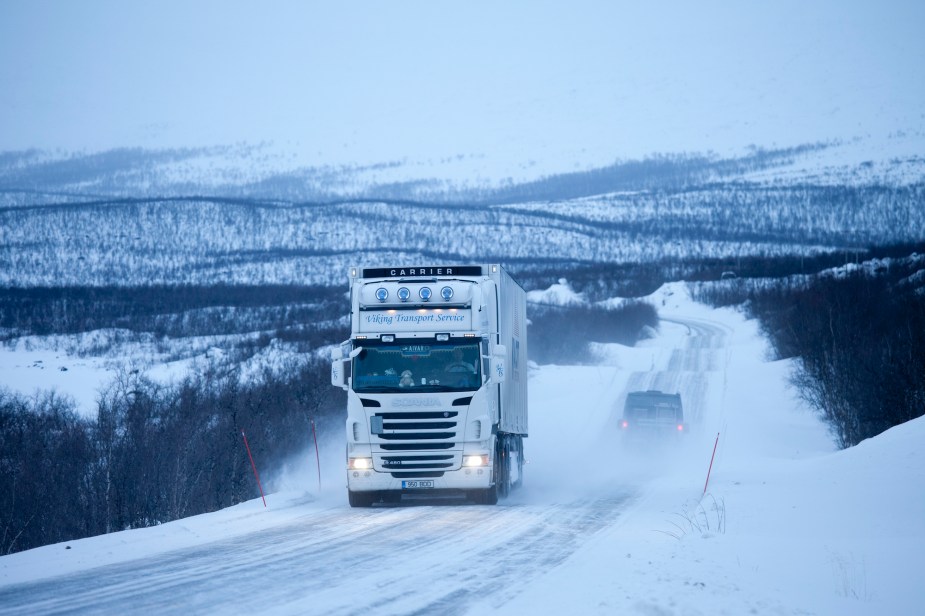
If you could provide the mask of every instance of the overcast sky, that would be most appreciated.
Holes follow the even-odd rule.
[[[0,151],[31,148],[93,151],[125,146],[157,147],[271,143],[321,165],[477,155],[509,160],[556,159],[565,166],[678,151],[740,152],[751,144],[767,147],[922,130],[925,125],[925,2],[774,1],[770,2],[504,2],[486,1],[252,2],[5,0],[0,4]]]

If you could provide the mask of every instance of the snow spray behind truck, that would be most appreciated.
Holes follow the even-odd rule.
[[[350,269],[351,337],[333,352],[331,383],[347,390],[347,487],[350,506],[367,507],[380,500],[396,502],[405,494],[461,493],[478,503],[493,504],[523,482],[523,440],[527,435],[527,376],[526,301],[525,292],[500,265],[486,265]]]

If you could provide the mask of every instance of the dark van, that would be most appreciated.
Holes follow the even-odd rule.
[[[654,435],[681,434],[687,431],[687,426],[684,422],[682,403],[680,394],[672,394],[654,390],[628,392],[620,425],[622,431],[627,434],[648,435]]]

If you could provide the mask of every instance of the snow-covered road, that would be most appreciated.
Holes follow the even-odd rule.
[[[0,613],[118,613],[126,610],[139,613],[315,613],[336,614],[389,613],[455,614],[464,612],[474,599],[516,593],[535,577],[552,569],[603,527],[613,523],[620,513],[623,496],[617,494],[545,507],[518,505],[495,507],[426,505],[355,511],[343,506],[311,511],[287,523],[247,535],[0,590]]]

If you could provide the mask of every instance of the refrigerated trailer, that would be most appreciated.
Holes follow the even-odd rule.
[[[462,494],[481,504],[495,504],[523,482],[524,440],[528,436],[526,301],[524,289],[498,264],[492,265],[354,268],[350,270],[351,337],[334,350],[331,374],[332,384],[347,390],[346,453],[348,503],[353,507],[367,507],[378,501],[396,502],[406,495]]]

